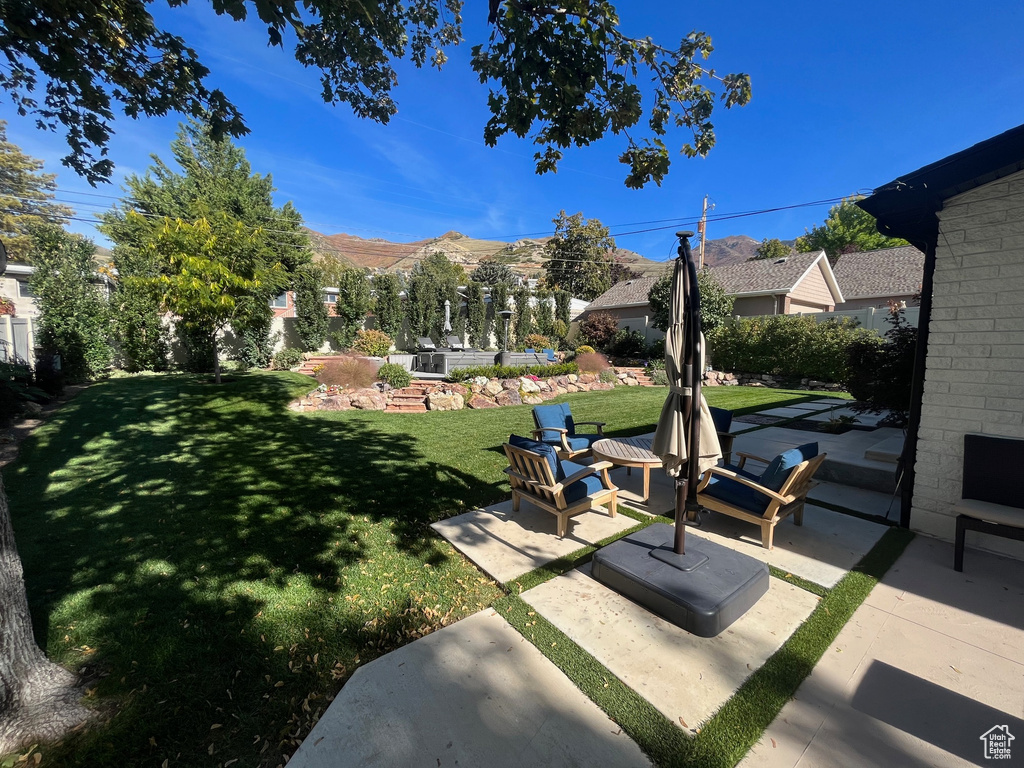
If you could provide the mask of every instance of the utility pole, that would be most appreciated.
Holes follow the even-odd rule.
[[[700,239],[698,251],[698,269],[703,269],[704,265],[705,246],[706,236],[706,219],[708,207],[708,197],[706,194],[703,199],[702,214],[697,229]]]

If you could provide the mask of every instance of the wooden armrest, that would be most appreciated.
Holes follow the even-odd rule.
[[[771,460],[752,454],[744,452],[738,452],[735,454],[743,459],[750,459],[758,461],[767,465],[771,463]]]
[[[592,422],[588,421],[584,422],[578,421],[574,422],[577,426],[582,425],[592,425],[600,427],[606,426],[606,422]]]
[[[533,430],[532,433],[537,436],[540,432],[551,431],[555,432],[559,434],[567,434],[568,430],[564,428],[546,427],[538,427]]]
[[[728,478],[747,486],[772,499],[783,503],[787,503],[793,499],[780,494],[759,484],[755,481],[733,472],[722,467],[711,467],[708,471],[709,474],[717,475]]]

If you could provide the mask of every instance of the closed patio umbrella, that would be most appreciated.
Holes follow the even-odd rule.
[[[684,520],[687,515],[695,516],[698,508],[696,497],[698,479],[703,472],[715,465],[722,456],[716,430],[706,402],[700,390],[703,367],[703,337],[700,326],[697,275],[688,240],[693,232],[680,232],[679,256],[675,262],[670,297],[669,324],[666,334],[665,357],[669,394],[661,412],[651,450],[661,458],[667,474],[676,478],[675,517],[675,553],[684,554],[685,534]]]
[[[451,302],[447,298],[444,303],[444,320],[443,331],[446,333],[451,333],[453,329],[451,323],[450,315],[451,309]]]

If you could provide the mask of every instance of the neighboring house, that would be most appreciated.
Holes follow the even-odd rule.
[[[295,295],[294,291],[285,291],[270,300],[270,306],[273,312],[273,318],[296,318]],[[337,303],[339,288],[327,287],[323,291],[323,300],[328,310],[329,314],[333,316],[333,306]]]
[[[8,263],[4,274],[0,279],[0,297],[8,299],[13,303],[14,310],[13,315],[7,314],[0,316],[0,360],[4,361],[13,359],[34,363],[35,351],[35,331],[34,322],[40,313],[34,296],[28,282],[35,270],[34,266],[18,263]],[[113,281],[106,274],[97,274],[93,282],[105,298],[109,298],[113,292]]]
[[[627,329],[641,332],[649,343],[664,337],[665,333],[651,325],[651,309],[648,299],[648,294],[658,278],[650,277],[643,277],[620,282],[588,304],[580,317],[581,321],[593,313],[600,312],[612,315],[617,320],[619,329]]]
[[[949,540],[954,538],[955,516],[951,507],[961,499],[964,435],[970,433],[1024,439],[1024,172],[1024,125],[1009,131],[892,181],[856,204],[876,217],[880,233],[908,240],[925,253],[917,361],[913,381],[910,418],[904,450],[905,475],[902,482],[901,525]],[[1023,557],[1023,543],[969,532],[968,543]]]
[[[711,273],[728,295],[734,299],[733,315],[745,316],[808,313],[832,311],[844,301],[844,295],[823,251],[811,253],[801,253],[775,260],[762,260],[711,268]],[[657,278],[647,277],[620,282],[589,304],[583,316],[599,312],[611,314],[618,322],[618,327],[642,332],[648,342],[664,337],[664,333],[650,325],[651,313],[648,295]]]
[[[778,259],[759,260],[712,268],[711,273],[727,294],[734,299],[732,315],[751,316],[808,313],[833,311],[844,302],[844,294],[823,250],[809,253],[798,253]]]
[[[916,304],[914,298],[920,293],[924,267],[925,254],[912,245],[841,255],[833,270],[845,300],[842,310],[857,310],[871,307],[885,309],[892,303]]]

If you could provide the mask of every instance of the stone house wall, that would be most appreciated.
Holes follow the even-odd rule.
[[[973,433],[1024,439],[1024,170],[949,199],[938,216],[940,221],[922,412],[916,460],[916,478],[911,521],[912,528],[949,540],[954,539],[955,519],[950,507],[961,498],[963,435]],[[1024,542],[968,532],[968,544],[1024,558]]]

